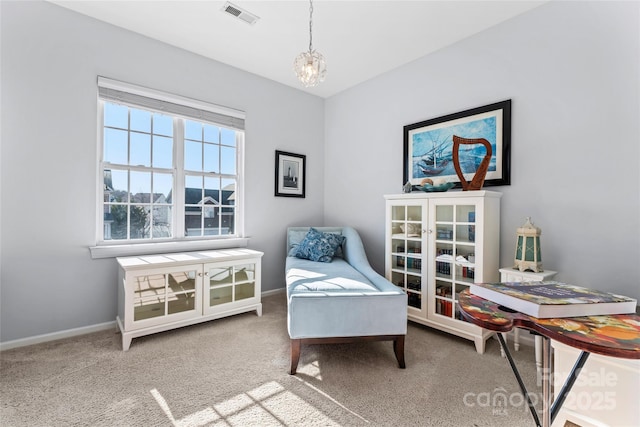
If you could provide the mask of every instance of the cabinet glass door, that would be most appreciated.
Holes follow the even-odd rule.
[[[212,266],[207,268],[206,273],[208,280],[208,307],[213,308],[226,304],[248,299],[256,296],[256,263],[244,263],[240,264],[217,266]]]
[[[195,311],[196,307],[195,301],[196,297],[196,285],[197,269],[145,275],[134,277],[133,310],[133,317],[135,322],[150,319],[163,317],[169,315]]]
[[[391,206],[391,258],[390,263],[391,267],[389,280],[397,286],[402,288],[408,294],[408,304],[410,308],[422,311],[424,307],[422,280],[423,242],[423,222],[424,218],[422,205],[409,205],[404,204]]]
[[[229,303],[233,301],[233,266],[227,266],[225,267],[212,267],[208,269],[208,273],[206,275],[209,281],[209,306],[214,306]]]
[[[243,264],[241,265],[234,266],[235,299],[236,301],[255,297],[255,264]]]
[[[468,288],[470,284],[474,282],[475,272],[475,236],[476,226],[475,222],[476,210],[476,204],[440,204],[436,201],[435,212],[435,264],[432,268],[435,273],[434,302],[433,311],[435,315],[453,319],[461,319],[457,303],[459,293]]]

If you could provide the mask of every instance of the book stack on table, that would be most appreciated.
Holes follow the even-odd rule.
[[[470,286],[470,293],[502,305],[508,308],[536,318],[557,318],[621,314],[636,313],[637,300],[628,297],[554,281],[536,282],[477,283]]]

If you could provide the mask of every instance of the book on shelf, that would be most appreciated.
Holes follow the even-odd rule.
[[[436,312],[447,317],[452,317],[452,310],[453,306],[450,298],[452,298],[451,289],[445,286],[438,286],[436,290],[436,295],[444,298],[436,298]]]
[[[471,293],[509,308],[537,318],[556,318],[636,313],[637,300],[628,297],[554,281],[530,281],[528,282],[478,283],[469,285]]]

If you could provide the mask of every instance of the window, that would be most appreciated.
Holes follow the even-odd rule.
[[[106,79],[98,78],[99,102],[100,147],[99,170],[100,182],[98,242],[104,244],[151,242],[238,237],[243,235],[242,170],[244,135],[244,114],[237,111]]]

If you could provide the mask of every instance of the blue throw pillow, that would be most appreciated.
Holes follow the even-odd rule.
[[[325,262],[331,262],[338,249],[344,241],[345,237],[341,235],[333,233],[324,233],[319,231],[314,228],[311,228],[307,234],[297,247],[294,256],[298,258],[307,259],[314,261]]]

